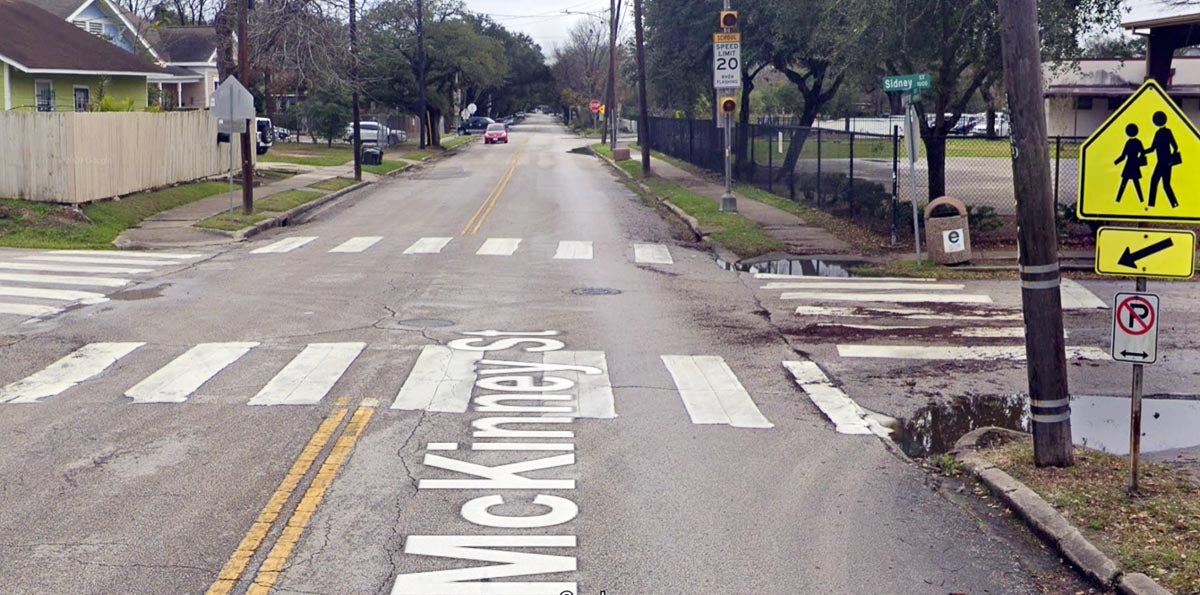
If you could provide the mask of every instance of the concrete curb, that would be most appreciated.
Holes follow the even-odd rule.
[[[982,457],[978,451],[995,443],[1027,438],[1027,434],[994,427],[986,427],[974,430],[958,440],[952,453],[965,469],[987,486],[990,491],[1026,522],[1045,542],[1054,547],[1083,574],[1099,586],[1128,595],[1171,595],[1148,576],[1138,573],[1123,574],[1117,564],[1092,544],[1062,515],[1031,489]]]
[[[236,241],[243,241],[270,229],[288,225],[292,219],[296,218],[328,204],[347,194],[373,184],[375,182],[360,182],[352,186],[325,195],[310,202],[294,208],[273,218],[260,222],[249,228],[234,232],[225,232]]]
[[[719,247],[701,227],[696,219],[669,201],[659,196],[651,189],[635,177],[619,167],[615,161],[595,151],[589,146],[588,150],[595,156],[599,158],[617,172],[638,186],[642,191],[651,196],[683,222],[692,232],[697,239],[711,247]],[[717,249],[726,255],[733,254],[722,248]]]

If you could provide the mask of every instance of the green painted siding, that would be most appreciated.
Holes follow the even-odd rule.
[[[10,68],[12,79],[12,104],[15,111],[32,111],[36,110],[35,80],[48,80],[52,82],[54,91],[55,111],[74,112],[74,90],[76,86],[85,86],[89,88],[91,100],[95,102],[99,100],[101,84],[103,80],[106,94],[122,101],[132,98],[134,102],[134,109],[140,111],[145,110],[147,106],[147,81],[145,76],[110,76],[106,77],[75,75],[29,75]]]

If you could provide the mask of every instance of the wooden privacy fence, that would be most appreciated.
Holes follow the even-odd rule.
[[[98,113],[0,113],[0,197],[43,202],[78,204],[116,197],[152,188],[209,177],[228,171],[230,157],[229,144],[217,144],[217,122],[205,111],[191,112],[149,113],[120,112]],[[234,160],[240,162],[240,138],[234,134]]]

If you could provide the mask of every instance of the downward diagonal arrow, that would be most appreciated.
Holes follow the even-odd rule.
[[[1173,247],[1174,243],[1172,238],[1167,238],[1149,246],[1133,252],[1127,247],[1117,263],[1121,266],[1133,269],[1138,269],[1138,261]]]

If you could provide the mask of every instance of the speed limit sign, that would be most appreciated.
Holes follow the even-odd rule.
[[[741,68],[740,33],[718,33],[713,35],[714,61],[713,68],[715,89],[735,89],[741,86]]]

